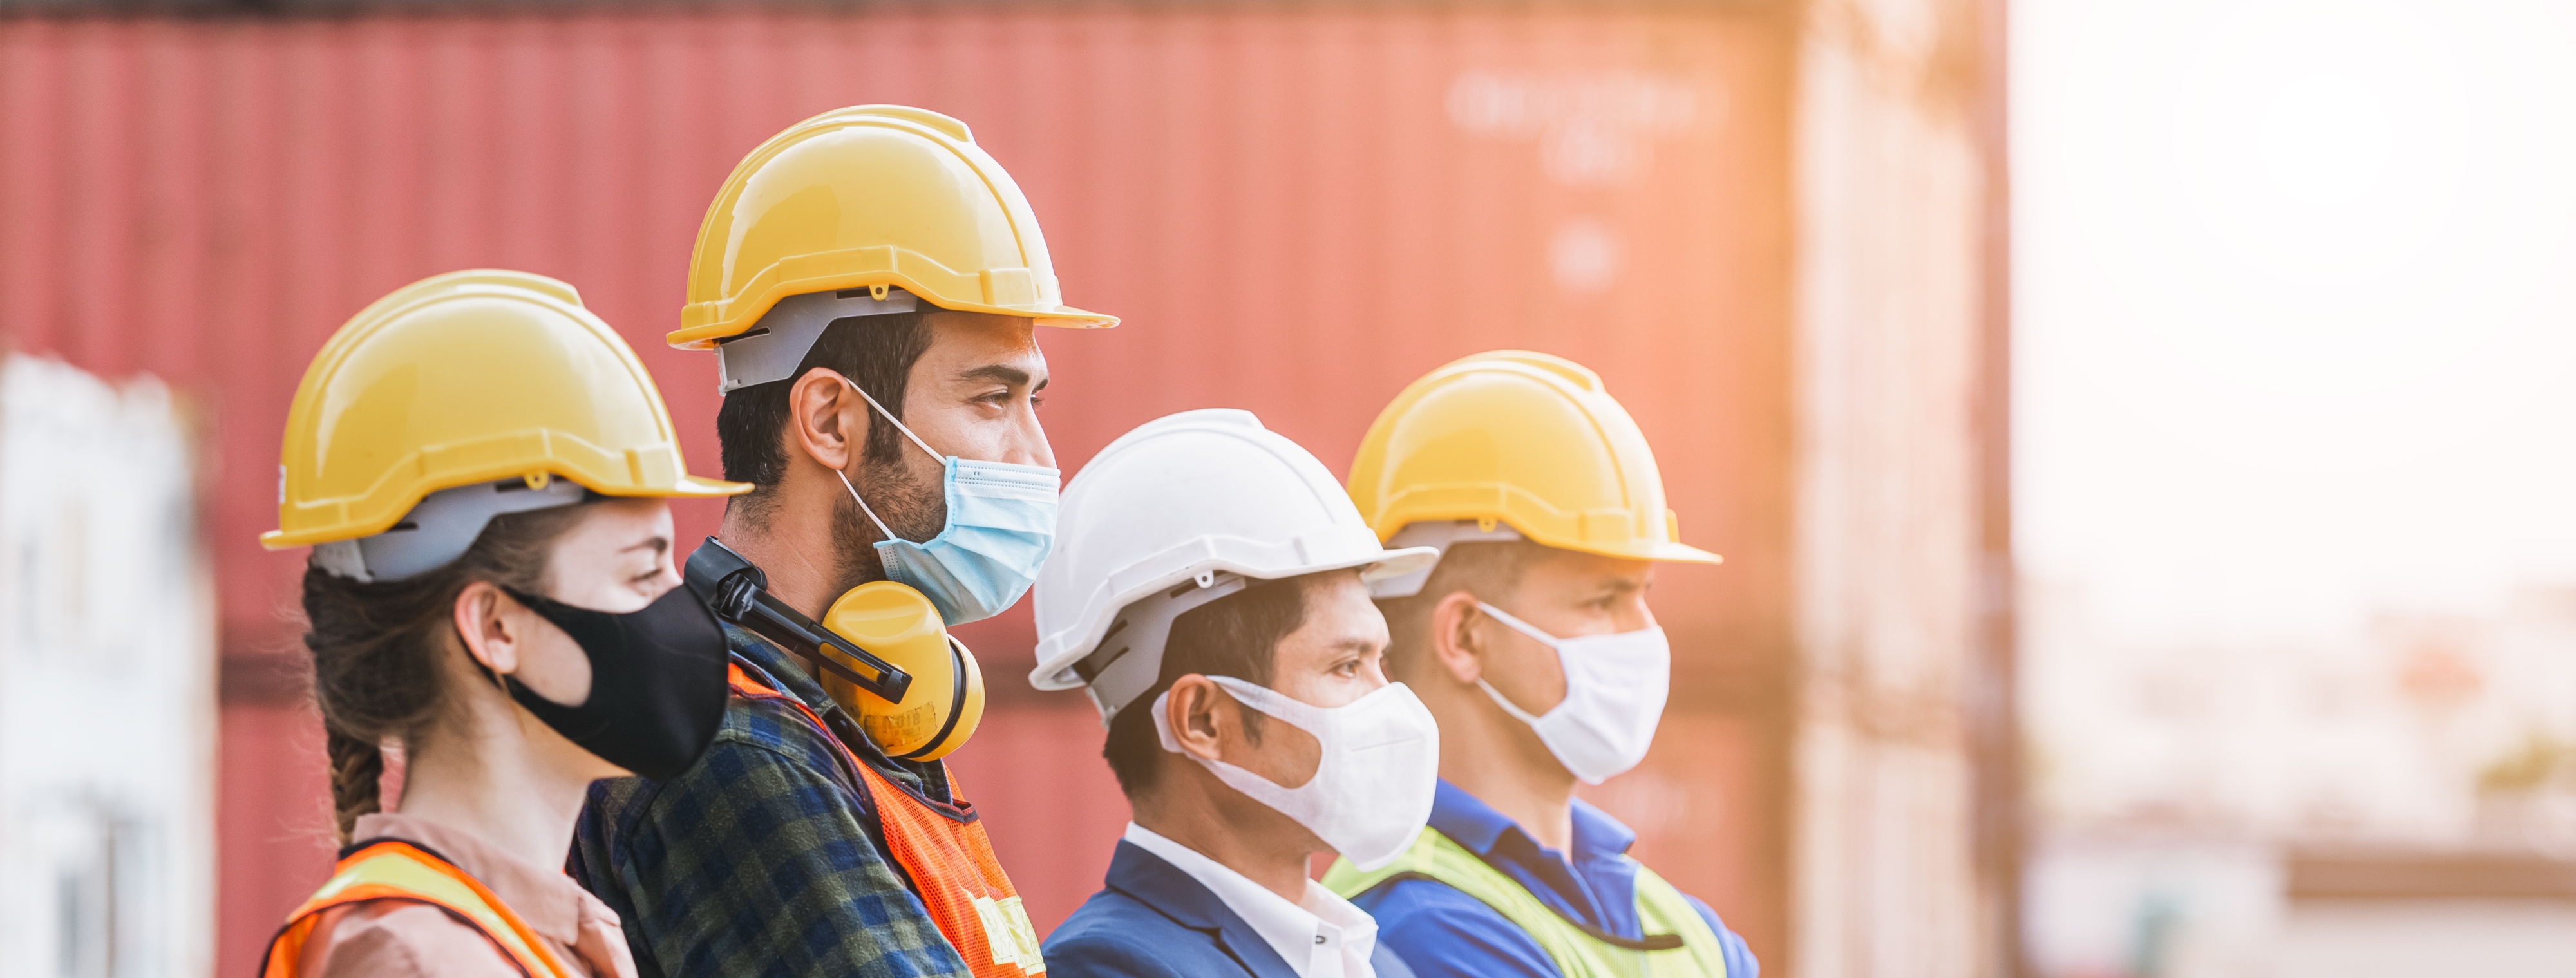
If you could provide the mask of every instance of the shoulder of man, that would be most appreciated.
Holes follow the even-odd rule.
[[[1126,894],[1104,889],[1087,900],[1075,913],[1053,931],[1043,944],[1042,955],[1052,978],[1190,978],[1241,970],[1204,935],[1182,927]],[[1211,972],[1193,951],[1200,945],[1207,945],[1207,956],[1224,965],[1228,971]]]
[[[965,975],[965,966],[936,928],[900,866],[888,855],[866,793],[834,746],[784,702],[736,698],[729,703],[723,726],[704,756],[667,783],[624,778],[595,788],[582,820],[573,867],[579,880],[619,912],[639,965],[671,975],[790,973]]]
[[[1460,890],[1432,879],[1406,878],[1387,881],[1352,900],[1377,921],[1379,943],[1399,956],[1419,978],[1470,978],[1474,976],[1525,976],[1529,978],[1560,978],[1560,970],[1534,938],[1490,906]]]
[[[1742,937],[1728,928],[1710,906],[1695,896],[1683,893],[1683,897],[1719,939],[1727,970],[1727,978],[1758,978],[1760,969],[1758,960]]]
[[[1416,974],[1399,954],[1383,943],[1379,943],[1373,949],[1370,957],[1371,967],[1377,978],[1416,978]]]
[[[800,809],[827,807],[848,808],[873,841],[881,837],[871,796],[863,790],[837,748],[784,702],[731,698],[718,731],[702,757],[672,781],[659,782],[631,776],[594,782],[577,826],[572,874],[596,895],[613,888],[622,869],[637,859],[668,856],[658,843],[690,841],[697,830],[726,828],[702,824],[706,796],[722,797],[733,807],[743,806],[742,793],[762,789],[760,772],[783,765],[809,773],[811,778],[841,789],[837,806],[831,793],[815,794],[811,784],[772,784],[765,787],[796,789],[762,799]],[[666,833],[643,831],[648,817],[665,830],[677,819],[692,833],[665,839]],[[626,908],[610,900],[623,916]]]

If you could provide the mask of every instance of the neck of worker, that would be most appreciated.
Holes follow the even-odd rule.
[[[1198,765],[1174,755],[1167,758],[1162,782],[1142,799],[1131,798],[1136,824],[1213,860],[1291,902],[1305,899],[1311,856],[1326,851],[1312,833],[1283,814],[1234,790]]]
[[[812,478],[790,478],[765,491],[769,497],[756,503],[738,502],[728,505],[717,536],[725,545],[763,571],[768,593],[818,621],[843,588],[845,575],[839,561],[838,542],[847,535],[836,523],[847,491],[824,470],[828,488]],[[872,551],[862,559],[874,560]]]
[[[502,696],[473,696],[459,721],[445,726],[419,750],[407,755],[398,809],[402,814],[460,829],[535,867],[562,866],[592,777],[566,752],[579,750]]]
[[[1482,690],[1470,684],[1449,683],[1432,709],[1440,728],[1440,777],[1512,820],[1541,845],[1571,856],[1571,809],[1577,781],[1528,726],[1495,706]],[[1418,690],[1428,683],[1415,683]]]

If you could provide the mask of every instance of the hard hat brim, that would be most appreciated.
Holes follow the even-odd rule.
[[[1121,323],[1117,317],[1061,305],[1043,308],[990,305],[946,301],[906,280],[882,281],[856,281],[846,284],[835,281],[819,287],[804,282],[796,283],[789,289],[780,289],[760,301],[722,310],[720,321],[682,328],[666,334],[666,343],[675,349],[713,350],[719,341],[752,330],[774,305],[792,295],[857,288],[868,285],[887,284],[902,288],[929,304],[948,311],[980,313],[1030,319],[1037,325],[1060,328],[1098,329],[1115,328]]]
[[[1723,563],[1723,556],[1678,542],[1667,542],[1655,546],[1646,558],[1655,562],[1688,563],[1715,565]]]
[[[647,486],[617,487],[613,490],[587,486],[603,495],[639,498],[715,498],[742,495],[756,488],[753,484],[712,479],[696,476],[684,476],[677,484],[664,486]]]
[[[753,484],[734,482],[684,475],[677,483],[654,486],[620,485],[601,486],[567,476],[563,477],[603,496],[623,498],[721,498],[744,494],[756,488]],[[270,550],[290,549],[349,539],[357,539],[383,532],[399,522],[409,506],[379,526],[357,527],[339,525],[292,533],[281,528],[263,532],[259,539],[264,548]]]
[[[1373,564],[1361,565],[1365,567],[1362,574],[1363,580],[1369,582],[1400,576],[1424,569],[1435,563],[1441,555],[1441,550],[1433,547],[1409,547],[1386,551],[1384,557]]]
[[[1583,543],[1545,539],[1525,532],[1524,537],[1534,543],[1557,549],[1620,559],[1667,563],[1688,563],[1710,565],[1723,564],[1723,556],[1674,541],[1659,542],[1640,548],[1612,547],[1607,548]]]

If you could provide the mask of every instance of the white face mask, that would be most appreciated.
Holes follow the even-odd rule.
[[[1646,754],[1669,694],[1669,644],[1661,627],[1612,634],[1559,638],[1548,634],[1491,605],[1479,601],[1479,607],[1500,622],[1557,651],[1567,688],[1564,699],[1542,716],[1533,715],[1512,702],[1480,677],[1477,684],[1505,711],[1531,727],[1565,768],[1585,783],[1595,785],[1635,767]]]
[[[1294,819],[1364,871],[1383,867],[1405,852],[1428,820],[1436,790],[1439,751],[1436,721],[1407,686],[1394,682],[1342,707],[1326,708],[1309,705],[1236,677],[1210,676],[1242,704],[1315,735],[1322,748],[1318,769],[1306,783],[1290,789],[1241,767],[1183,752],[1170,727],[1167,710],[1168,690],[1152,703],[1152,713],[1162,748],[1196,760],[1232,788]]]

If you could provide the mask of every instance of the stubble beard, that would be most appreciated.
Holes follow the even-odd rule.
[[[938,469],[926,484],[915,479],[903,463],[864,463],[853,483],[879,518],[900,538],[917,542],[929,540],[946,527],[945,497]],[[838,594],[868,582],[887,579],[880,556],[874,545],[883,536],[847,492],[839,498],[832,526]]]

